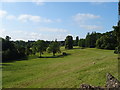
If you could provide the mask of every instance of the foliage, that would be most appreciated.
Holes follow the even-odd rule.
[[[2,42],[2,60],[3,62],[15,60],[25,58],[29,55],[32,54],[32,50],[30,49],[32,45],[32,43],[28,42],[30,41],[26,42],[21,40],[17,41],[13,41],[9,40],[12,38],[8,36],[7,35],[5,39],[1,38]]]
[[[73,40],[74,44],[73,42],[73,46],[78,46],[79,41],[79,37],[77,35],[76,40]]]
[[[87,34],[85,39],[80,39],[79,42],[79,46],[82,47],[88,47],[92,48],[96,47],[102,49],[107,49],[114,50],[117,45],[117,41],[116,32],[115,30],[112,31],[101,34],[101,33],[92,32],[91,34],[89,33]]]
[[[9,40],[12,38],[8,36],[7,35],[5,39],[2,38],[2,61],[4,62],[9,61],[15,59],[19,59],[25,57],[26,57],[25,50],[25,48],[20,46],[16,46],[14,42]]]
[[[85,42],[86,45],[84,46],[92,48],[96,47],[96,43],[97,39],[99,39],[101,35],[100,33],[93,32],[90,34],[89,32],[86,37]]]
[[[115,32],[117,39],[117,46],[115,50],[115,53],[119,54],[118,53],[120,54],[120,20],[118,23],[118,26],[113,26],[113,28]]]
[[[67,36],[65,40],[65,49],[72,49],[73,47],[73,37],[71,36]]]
[[[78,44],[79,44],[80,47],[85,47],[86,46],[85,43],[85,39],[80,39]]]
[[[58,52],[59,54],[60,52],[60,46],[58,42],[56,40],[55,42],[53,41],[49,46],[47,50],[49,53],[52,52],[54,57],[56,55],[54,54]]]
[[[37,40],[35,44],[37,52],[41,53],[40,54],[40,58],[41,56],[42,55],[45,50],[46,52],[47,45],[45,41],[43,40],[38,40],[38,42]],[[35,49],[35,48],[34,47],[34,49]]]
[[[116,39],[117,41],[117,39],[115,35],[115,32],[113,31],[109,32],[106,33],[102,35],[104,36],[102,36],[98,39],[96,43],[96,47],[102,49],[107,49],[114,50],[117,45],[116,41],[117,43]]]

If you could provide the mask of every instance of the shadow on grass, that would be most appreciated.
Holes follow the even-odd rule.
[[[18,61],[28,60],[28,57],[23,57],[25,58],[15,59],[10,60],[12,59],[4,61],[1,62],[4,63],[4,64],[1,64],[4,65],[5,64],[6,65],[5,63],[8,63]]]
[[[66,55],[62,55],[50,56],[46,56],[42,57],[44,56],[41,57],[37,57],[40,58],[62,58],[66,56],[71,55],[72,54],[67,53]]]
[[[1,63],[3,64],[0,64],[0,66],[11,66],[11,64],[4,63],[5,64]]]
[[[30,57],[25,57],[20,59],[12,60],[8,60],[1,63],[0,62],[0,66],[9,66],[13,64],[7,64],[10,63],[18,61],[23,61],[31,59],[40,58],[62,58],[66,56],[70,55],[72,54],[66,53],[66,55],[61,54],[63,55],[50,56],[47,56],[37,57],[37,55],[33,57],[28,58]]]

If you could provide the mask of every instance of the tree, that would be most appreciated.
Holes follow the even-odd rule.
[[[25,49],[25,54],[28,55],[32,54],[32,51],[30,47],[26,46]]]
[[[114,50],[117,45],[116,43],[117,41],[116,40],[116,36],[114,36],[114,31],[106,33],[104,35],[99,38],[96,42],[96,46],[97,48],[106,49]]]
[[[33,56],[34,55],[35,55],[37,51],[37,49],[36,45],[33,45],[31,48]]]
[[[40,54],[40,58],[41,56],[42,55],[45,50],[46,52],[47,45],[46,47],[46,42],[43,40],[38,40],[36,43],[37,50]]]
[[[86,38],[85,42],[86,40],[86,47],[88,47],[92,48],[96,47],[96,43],[97,39],[98,39],[102,36],[101,35],[100,33],[93,32],[90,34],[89,32],[86,37]]]
[[[80,39],[79,42],[79,46],[81,47],[85,47],[85,39]]]
[[[72,49],[73,47],[73,37],[71,36],[67,36],[65,40],[65,49]]]
[[[5,39],[2,39],[2,61],[4,62],[18,59],[25,57],[26,57],[25,53],[25,49],[23,45],[23,48],[21,45],[17,44],[12,41],[10,41],[10,37],[8,36],[7,35]]]
[[[118,26],[113,26],[113,28],[115,31],[115,32],[117,39],[117,46],[115,52],[117,52],[119,55],[118,59],[119,58],[120,60],[120,21],[119,19]],[[119,3],[120,5],[120,2]],[[119,7],[120,7],[120,6],[119,5]],[[120,13],[120,12],[119,11],[119,13]]]
[[[10,41],[11,37],[7,36],[6,35],[6,39],[5,37],[6,41]]]
[[[58,42],[56,40],[55,42],[53,41],[49,46],[47,50],[49,54],[51,51],[53,54],[54,57],[55,55],[55,53],[60,53],[61,51],[60,50],[60,46]]]
[[[85,40],[86,42],[85,43],[86,47],[89,47],[90,45],[90,33],[87,33]]]
[[[76,40],[76,46],[78,46],[79,38],[77,35]]]

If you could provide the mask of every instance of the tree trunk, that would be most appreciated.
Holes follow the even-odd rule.
[[[55,56],[55,53],[53,51],[53,56]]]

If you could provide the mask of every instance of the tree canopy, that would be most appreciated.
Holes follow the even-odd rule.
[[[73,47],[73,37],[71,36],[67,36],[65,40],[65,49],[72,49]]]
[[[60,50],[60,46],[58,42],[56,40],[55,42],[53,41],[49,46],[47,50],[49,53],[52,52],[54,57],[56,53],[60,53],[61,51]]]

